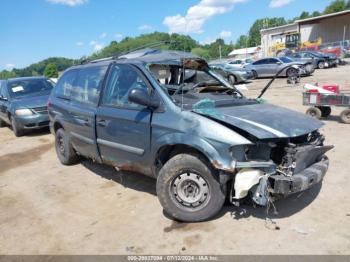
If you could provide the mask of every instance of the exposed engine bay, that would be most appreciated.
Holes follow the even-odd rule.
[[[268,140],[264,141],[258,141],[253,145],[245,146],[245,155],[244,159],[236,164],[238,171],[234,178],[234,182],[231,191],[236,193],[232,195],[232,201],[237,205],[239,201],[249,195],[255,203],[262,206],[266,206],[268,202],[273,200],[272,196],[277,197],[284,196],[304,190],[321,181],[328,168],[328,160],[325,153],[334,147],[332,146],[324,146],[324,136],[317,131],[314,132],[294,138]]]

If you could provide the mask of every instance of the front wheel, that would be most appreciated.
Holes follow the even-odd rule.
[[[24,131],[23,128],[20,127],[20,126],[15,119],[11,117],[11,126],[12,130],[14,133],[16,137],[20,137],[24,135]]]
[[[225,199],[225,193],[216,177],[216,172],[207,164],[205,160],[197,156],[186,154],[179,154],[170,159],[162,168],[157,179],[157,195],[162,206],[169,215],[178,220],[188,222],[197,222],[206,220],[217,214],[223,206]]]
[[[298,75],[298,70],[294,68],[289,68],[286,73],[287,77],[299,76]]]
[[[324,69],[325,67],[325,63],[321,61],[321,62],[318,63],[318,68],[320,69]]]
[[[232,85],[236,84],[237,82],[237,80],[235,76],[233,75],[229,75],[228,78],[229,83]]]

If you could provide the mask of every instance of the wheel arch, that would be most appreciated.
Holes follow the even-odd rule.
[[[55,120],[52,125],[52,129],[54,132],[55,133],[58,131],[56,130],[63,128],[61,129],[65,129],[61,122],[57,120]]]
[[[162,141],[158,141],[157,146],[155,146],[156,149],[153,154],[155,173],[156,177],[160,168],[172,157],[178,154],[185,153],[194,154],[198,155],[204,159],[212,168],[222,170],[234,172],[233,167],[231,166],[233,159],[229,153],[223,155],[218,152],[224,152],[224,150],[228,150],[228,147],[222,145],[222,150],[218,150],[211,145],[210,143],[203,139],[195,136],[191,136],[183,134],[176,134],[172,135],[163,137]],[[186,142],[191,140],[191,143]]]

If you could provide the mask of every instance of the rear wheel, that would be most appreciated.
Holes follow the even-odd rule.
[[[342,122],[346,124],[350,124],[350,109],[347,109],[343,111],[342,112],[340,116]]]
[[[319,108],[321,111],[321,116],[325,118],[329,116],[331,113],[331,107],[316,107]]]
[[[6,122],[0,119],[0,128],[1,128],[6,126]]]
[[[15,119],[11,117],[11,127],[16,137],[20,137],[24,135],[24,131],[23,128],[20,127],[20,126]]]
[[[306,114],[312,117],[319,119],[321,119],[322,115],[322,113],[320,109],[316,107],[310,107],[306,112]]]
[[[77,163],[79,159],[78,156],[75,151],[71,144],[69,137],[65,130],[61,128],[56,131],[55,136],[55,147],[57,155],[61,163],[65,165],[72,165]]]
[[[233,85],[237,83],[237,78],[233,75],[229,75],[228,77],[228,81],[231,82],[229,83]]]
[[[258,75],[256,71],[254,70],[252,70],[253,76],[254,79],[258,78]]]
[[[325,67],[325,63],[322,61],[318,62],[318,65],[317,65],[319,69],[324,69]]]
[[[160,203],[168,214],[174,218],[182,221],[191,222],[196,222],[206,220],[212,217],[219,212],[223,205],[225,200],[225,191],[221,186],[219,182],[215,177],[217,172],[208,166],[205,160],[198,156],[186,154],[179,154],[170,159],[162,168],[157,179],[157,193]]]

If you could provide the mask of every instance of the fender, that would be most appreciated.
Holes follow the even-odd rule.
[[[211,163],[215,168],[226,171],[230,172],[234,172],[235,168],[234,164],[234,160],[231,155],[229,150],[230,146],[225,144],[220,144],[220,148],[216,149],[213,145],[206,140],[198,136],[192,135],[185,133],[172,133],[163,135],[155,140],[152,144],[152,158],[155,159],[158,151],[161,147],[170,145],[185,145],[194,148],[199,151],[208,158]]]

